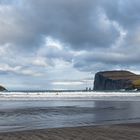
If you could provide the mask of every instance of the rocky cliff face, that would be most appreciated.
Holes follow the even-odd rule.
[[[6,88],[0,85],[0,91],[6,91]]]
[[[128,71],[105,71],[103,72],[99,72],[95,74],[94,85],[94,90],[111,90],[128,89],[136,89],[134,88],[140,89],[140,75],[137,75]]]

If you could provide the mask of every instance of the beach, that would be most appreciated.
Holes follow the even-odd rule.
[[[50,129],[34,130],[28,131],[14,132],[0,133],[0,140],[140,140],[140,124],[138,124],[132,123],[134,124],[129,124],[111,125],[93,126],[80,127],[70,128],[56,128]]]
[[[61,128],[72,127],[86,126],[107,125],[115,124],[130,123],[136,123],[140,122],[140,112],[139,110],[140,106],[140,102],[138,101],[110,101],[86,100],[82,100],[77,100],[37,100],[24,100],[26,101],[20,100],[1,100],[0,103],[0,132],[11,132],[41,129]]]
[[[122,93],[106,93],[108,94],[102,93],[101,95],[98,93],[91,93],[86,94],[84,93],[77,94],[73,94],[68,95],[67,93],[51,94],[45,94],[41,93],[37,94],[33,93],[23,94],[12,94],[8,93],[1,95],[0,108],[0,140],[134,140],[140,140],[140,110],[139,112],[140,104],[140,93],[126,93],[128,92]],[[71,96],[74,100],[70,100]],[[47,99],[49,98],[53,98],[53,100]],[[44,101],[41,99],[45,97]],[[24,97],[26,100],[21,99]],[[56,96],[56,98],[53,97]]]

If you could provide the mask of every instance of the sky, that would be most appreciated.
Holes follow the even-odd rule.
[[[25,90],[32,89],[38,90],[42,89],[85,89],[87,86],[92,88],[93,84],[94,74],[99,71],[112,70],[129,70],[136,73],[140,73],[140,0],[62,0],[0,0],[0,84],[10,90],[19,89]]]

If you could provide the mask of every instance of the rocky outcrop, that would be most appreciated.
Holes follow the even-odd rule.
[[[0,85],[0,91],[6,91],[8,90],[4,87]]]
[[[131,72],[127,71],[102,71],[104,72],[99,72],[95,74],[94,85],[94,90],[111,90],[128,89],[140,89],[140,75],[137,75]]]

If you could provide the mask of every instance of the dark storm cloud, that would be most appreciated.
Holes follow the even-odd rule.
[[[102,70],[106,70],[108,67],[108,71],[110,69],[115,69],[117,65],[118,66],[126,68],[126,66],[131,66],[140,64],[139,63],[140,57],[139,52],[134,54],[134,53],[122,52],[111,52],[111,50],[106,50],[106,52],[88,52],[83,55],[79,55],[78,57],[74,59],[74,67],[78,68],[78,69],[83,71]]]
[[[66,43],[74,49],[87,49],[89,48],[109,46],[114,43],[119,34],[118,30],[114,26],[107,18],[105,14],[99,6],[99,2],[90,0],[85,1],[83,0],[72,1],[58,0],[59,1],[54,0],[48,1],[50,0],[41,0],[37,1],[29,0],[30,1],[24,0],[23,3],[15,5],[13,6],[11,3],[11,7],[3,7],[4,14],[1,14],[1,16],[6,18],[6,22],[0,24],[3,25],[3,29],[0,31],[4,33],[1,36],[0,43],[11,42],[25,47],[26,46],[31,47],[38,46],[41,41],[42,36],[44,35],[48,36],[52,36]],[[7,34],[8,30],[10,32]],[[4,15],[7,14],[7,17]]]
[[[140,8],[140,4],[139,0],[132,0],[134,1],[126,0],[122,0],[114,1],[110,0],[106,0],[101,3],[102,7],[104,7],[105,11],[107,14],[109,19],[114,20],[115,20],[120,23],[123,27],[128,28],[130,31],[132,27],[136,28],[135,27],[139,26],[140,14],[139,16]]]
[[[9,7],[3,6],[2,11],[0,16],[6,19],[0,23],[2,27],[1,32],[0,43],[4,43],[8,42],[20,45],[25,47],[28,46],[28,48],[35,47],[39,46],[44,35],[48,36],[52,36],[68,44],[70,48],[82,50],[90,49],[98,47],[110,47],[117,39],[120,35],[120,33],[114,25],[112,21],[118,22],[121,26],[126,27],[130,24],[138,24],[139,18],[139,2],[135,0],[136,1],[120,0],[116,1],[106,0],[105,1],[101,0],[97,1],[87,0],[88,1],[82,0],[73,1],[57,0],[59,1],[54,0],[48,1],[50,0],[41,0],[37,1],[29,0],[24,0],[21,2],[14,0],[10,1],[6,0],[5,1],[1,1],[2,5],[4,4],[8,4],[9,1]],[[134,16],[129,16],[132,14]]]
[[[111,47],[104,47],[102,48],[94,47],[95,49],[94,51],[85,53],[85,54],[78,56],[75,60],[74,66],[79,69],[84,71],[101,70],[105,70],[106,68],[110,69],[114,69],[117,67],[119,67],[123,69],[127,68],[128,69],[131,67],[139,69],[138,67],[140,63],[139,64],[140,56],[140,45],[139,47],[140,41],[140,14],[139,16],[140,8],[140,2],[137,0],[132,1],[126,0],[119,0],[117,1],[107,0],[105,1],[100,1],[100,8],[101,6],[106,14],[106,15],[110,21],[115,22],[120,30],[120,39],[116,39],[116,43]],[[122,38],[121,36],[122,33]]]
[[[30,12],[30,8],[28,13],[32,13],[31,15],[35,21],[34,24],[40,25],[39,26],[39,31],[40,31],[46,35],[50,35],[55,37],[68,44],[73,48],[76,49],[86,49],[90,48],[91,49],[95,47],[101,47],[110,46],[110,44],[113,44],[116,39],[119,35],[119,34],[118,30],[114,26],[107,18],[105,14],[99,6],[97,1],[87,0],[88,1],[81,0],[83,1],[79,0],[75,1],[76,0],[69,1],[61,0],[55,1],[57,0],[47,1],[41,0],[39,1],[30,1],[31,10]]]

